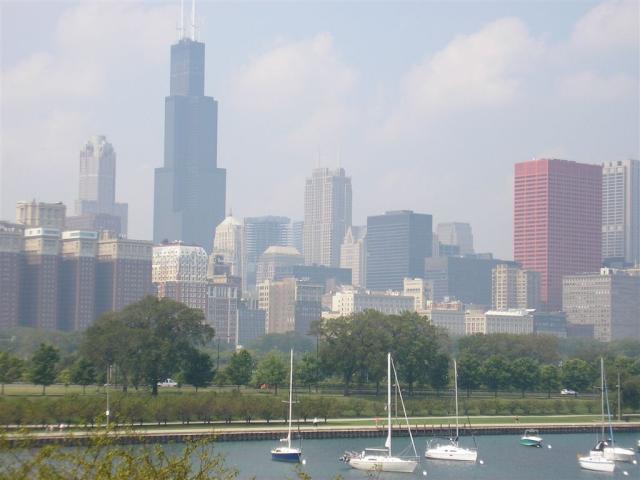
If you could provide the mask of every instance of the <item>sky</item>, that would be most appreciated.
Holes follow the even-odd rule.
[[[313,2],[196,2],[196,36],[206,44],[205,92],[219,101],[218,165],[227,169],[227,208],[237,217],[274,214],[302,220],[304,180],[315,166],[343,167],[353,181],[353,224],[366,224],[366,216],[403,208],[433,215],[434,223],[455,221],[472,223],[476,250],[512,259],[512,180],[514,163],[544,156],[595,164],[640,157],[639,3],[635,1],[513,1]],[[163,163],[164,98],[169,90],[169,46],[178,39],[180,1],[117,1],[45,2],[0,0],[0,219],[13,220],[18,200],[63,201],[72,215],[78,192],[79,150],[93,134],[105,134],[117,153],[117,201],[129,203],[129,238],[152,238],[153,170]],[[190,16],[191,0],[185,1],[186,17]]]

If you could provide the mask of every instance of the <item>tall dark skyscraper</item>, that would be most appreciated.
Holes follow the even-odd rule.
[[[383,215],[371,216],[367,218],[367,250],[366,285],[368,289],[383,291],[388,289],[397,290],[403,290],[404,277],[417,278],[424,278],[425,264],[425,259],[431,256],[432,248],[432,216],[428,214],[421,214],[406,210],[387,212]]]
[[[226,170],[217,167],[217,100],[204,95],[204,68],[205,44],[184,36],[171,49],[170,94],[165,101],[164,166],[155,170],[154,218],[154,242],[159,243],[165,239],[171,241],[180,240],[190,244],[197,244],[207,249],[211,248],[215,227],[225,218]]]

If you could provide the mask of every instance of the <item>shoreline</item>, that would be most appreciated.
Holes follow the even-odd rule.
[[[171,443],[179,443],[213,438],[218,442],[270,440],[278,440],[287,429],[278,427],[268,429],[257,427],[234,428],[230,427],[225,429],[207,428],[184,428],[116,430],[109,431],[109,436],[115,439],[118,444]],[[520,434],[527,428],[535,428],[542,434],[569,433],[592,433],[596,427],[593,423],[541,424],[523,422],[519,424],[486,424],[461,429],[461,436],[481,435]],[[93,438],[103,434],[104,430],[62,432],[35,432],[27,434],[6,434],[5,441],[11,447],[19,446],[38,447],[48,445],[83,446],[89,444]],[[387,427],[375,426],[346,426],[306,426],[291,433],[294,438],[317,439],[385,437]],[[435,425],[411,425],[412,435],[416,437],[438,436],[448,437],[451,431],[450,425],[433,426]],[[640,432],[640,421],[612,424],[613,432]],[[393,426],[393,436],[400,437],[409,436],[405,426]]]

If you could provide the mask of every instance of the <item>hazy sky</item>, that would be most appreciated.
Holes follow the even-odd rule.
[[[559,1],[427,2],[197,2],[198,37],[206,43],[206,93],[219,100],[219,164],[228,171],[227,208],[237,217],[272,214],[302,219],[304,178],[317,163],[334,168],[339,162],[352,177],[354,224],[364,224],[368,215],[398,208],[434,214],[434,222],[471,221],[477,250],[512,257],[512,164],[544,155],[591,163],[639,157],[639,2]],[[168,94],[169,45],[176,40],[180,1],[169,2],[0,2],[1,26],[0,218],[14,220],[16,200],[65,201],[71,214],[78,189],[78,153],[91,134],[105,134],[117,152],[117,200],[129,203],[130,238],[152,238],[153,169],[163,164],[164,96]]]

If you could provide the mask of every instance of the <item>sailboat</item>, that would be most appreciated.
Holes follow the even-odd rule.
[[[448,444],[438,444],[434,447],[428,445],[425,453],[425,457],[431,459],[475,462],[477,459],[477,450],[474,448],[466,448],[459,445],[459,423],[458,400],[457,373],[457,364],[454,359],[455,394],[456,433],[455,438],[450,438]]]
[[[302,449],[291,446],[292,428],[292,407],[293,401],[292,397],[293,391],[293,348],[290,353],[290,371],[289,394],[289,399],[288,432],[287,437],[280,440],[282,443],[286,443],[286,446],[279,446],[271,450],[272,461],[273,460],[292,462],[300,462],[300,458],[302,454]]]
[[[612,473],[615,469],[615,462],[605,457],[604,452],[604,447],[603,443],[607,443],[604,438],[605,422],[604,412],[605,396],[604,363],[601,357],[601,401],[602,433],[602,439],[596,445],[595,449],[590,451],[589,456],[578,457],[578,461],[581,468],[592,471],[607,472]],[[607,411],[609,414],[609,406],[607,401]],[[611,430],[611,426],[609,422],[609,427]]]
[[[353,468],[360,470],[380,472],[382,471],[387,472],[412,473],[416,467],[419,459],[406,415],[404,404],[400,390],[396,372],[392,363],[391,354],[388,352],[387,397],[387,436],[384,448],[368,448],[360,453],[352,452],[346,452],[341,459]],[[392,451],[391,401],[391,380],[392,366],[393,368],[394,378],[400,394],[400,398],[402,405],[414,455],[413,457],[409,457],[393,456]]]

